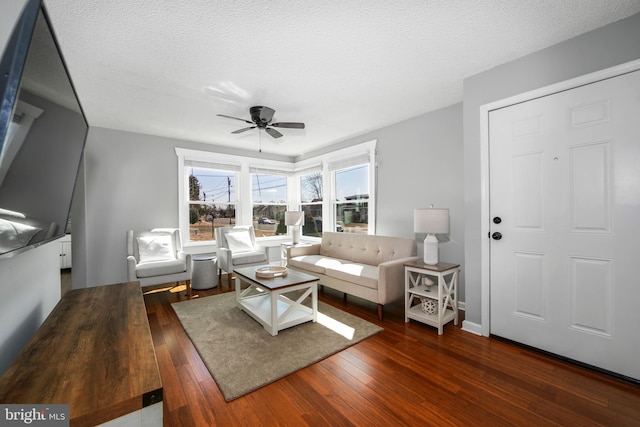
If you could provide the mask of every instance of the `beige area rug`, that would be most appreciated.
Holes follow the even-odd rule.
[[[235,292],[218,295],[175,303],[172,306],[186,331],[223,394],[226,401],[230,401],[323,359],[383,330],[378,326],[319,301],[318,323],[310,322],[281,331],[274,338],[261,325],[235,306]]]

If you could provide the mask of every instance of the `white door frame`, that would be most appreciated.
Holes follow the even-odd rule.
[[[490,209],[489,200],[489,116],[490,111],[574,88],[631,72],[640,70],[640,59],[632,61],[548,86],[480,106],[480,134],[481,186],[481,299],[481,335],[490,336],[490,239],[488,235],[490,231],[489,213]]]

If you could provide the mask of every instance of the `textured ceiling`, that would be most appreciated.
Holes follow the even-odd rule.
[[[295,155],[462,101],[462,80],[469,76],[639,12],[639,0],[407,0],[398,2],[374,0],[329,1],[165,0],[43,0],[46,7],[89,125],[255,150],[260,142],[257,129],[233,136],[230,132],[245,126],[242,122],[216,117],[217,113],[249,119],[249,106],[266,105],[276,110],[274,121],[305,121],[306,130],[284,129],[278,141],[262,133],[262,151]]]

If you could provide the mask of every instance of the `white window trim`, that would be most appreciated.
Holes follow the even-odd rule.
[[[335,215],[332,201],[335,197],[335,185],[333,173],[329,169],[329,164],[351,157],[358,157],[366,154],[369,158],[369,172],[370,192],[368,201],[369,213],[368,234],[375,234],[376,214],[376,150],[377,140],[372,140],[325,154],[316,156],[296,162],[291,162],[252,158],[236,155],[181,148],[175,147],[178,163],[178,217],[179,227],[184,236],[188,236],[189,230],[188,210],[185,205],[188,192],[188,180],[184,179],[185,169],[185,160],[207,162],[215,164],[226,164],[240,167],[236,184],[236,201],[230,201],[236,205],[236,218],[237,224],[252,224],[251,168],[270,170],[288,175],[287,191],[289,209],[295,210],[299,209],[301,205],[300,196],[299,177],[310,168],[321,166],[325,181],[323,200],[323,222],[335,226]],[[186,247],[209,246],[216,245],[211,242],[192,242],[186,237],[183,242]],[[277,237],[265,237],[264,240],[273,240]],[[304,238],[313,240],[318,238]]]

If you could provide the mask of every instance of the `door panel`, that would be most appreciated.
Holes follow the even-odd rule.
[[[640,293],[636,266],[640,264],[640,72],[635,72],[490,112],[490,219],[498,215],[503,220],[498,224],[491,223],[491,233],[500,232],[503,239],[490,241],[491,333],[636,379],[640,379],[640,364],[636,360],[640,350],[640,335],[636,330],[640,323]]]

